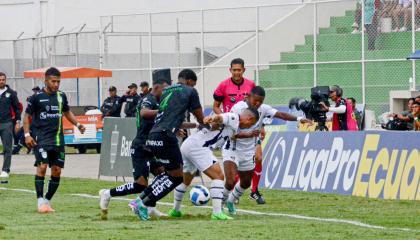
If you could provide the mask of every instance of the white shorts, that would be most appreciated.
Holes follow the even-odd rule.
[[[217,158],[213,154],[213,153],[209,148],[205,147],[197,147],[193,139],[187,140],[181,145],[181,152],[183,160],[183,172],[194,173],[197,169],[202,172],[203,172],[216,163],[217,163]]]
[[[223,162],[230,161],[234,162],[237,165],[238,171],[250,171],[254,170],[255,166],[255,151],[246,153],[238,151],[235,151],[223,149],[222,152],[223,158]]]

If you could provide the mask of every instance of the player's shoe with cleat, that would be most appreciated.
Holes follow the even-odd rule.
[[[128,205],[128,206],[135,215],[138,215],[138,203],[135,198],[134,200],[130,201]]]
[[[54,212],[56,211],[52,208],[50,203],[48,201],[46,204],[47,208],[46,206],[47,210],[47,212],[50,213],[50,212]]]
[[[222,212],[218,214],[213,213],[211,216],[211,220],[233,220],[233,218],[227,215]]]
[[[179,218],[183,216],[182,212],[180,211],[175,210],[177,209],[172,209],[168,212],[168,216],[174,218]]]
[[[266,203],[264,199],[261,194],[260,194],[258,190],[255,192],[251,192],[250,197],[251,199],[256,200],[257,203],[260,204],[264,204]]]
[[[149,219],[148,208],[143,204],[141,199],[137,198],[135,199],[135,203],[137,206],[137,214],[140,219],[144,221],[150,220]]]
[[[111,198],[104,193],[108,190],[106,189],[101,189],[99,192],[100,201],[99,206],[100,204],[100,209],[104,211],[106,211],[108,208],[109,203]]]
[[[45,203],[44,203],[39,206],[38,207],[38,213],[47,213],[49,212],[49,208],[47,204]]]
[[[234,203],[232,202],[227,201],[226,205],[228,209],[229,214],[232,215],[236,215],[237,213],[236,207]]]
[[[148,212],[149,216],[154,216],[158,218],[163,217],[167,217],[168,215],[161,212],[155,207],[148,207]]]

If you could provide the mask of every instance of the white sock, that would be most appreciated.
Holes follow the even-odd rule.
[[[182,183],[176,187],[174,193],[174,208],[175,210],[179,211],[181,210],[181,206],[183,198],[188,186],[183,183]]]
[[[231,191],[225,188],[223,190],[223,202],[226,202],[230,193],[231,193]]]
[[[240,183],[239,181],[235,186],[233,190],[229,195],[228,200],[228,202],[235,202],[235,200],[239,200],[239,199],[244,193],[245,189],[241,188]]]
[[[40,198],[36,199],[38,200],[38,207],[39,207],[43,204],[44,204],[45,201],[44,198]]]
[[[225,181],[216,179],[211,182],[210,194],[212,198],[213,212],[214,214],[218,214],[222,212],[222,204],[224,188],[224,182]]]
[[[110,190],[108,189],[104,191],[104,193],[105,197],[109,199],[110,198],[111,198]]]

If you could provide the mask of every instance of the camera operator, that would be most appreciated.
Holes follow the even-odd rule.
[[[408,109],[400,113],[402,114],[397,114],[393,113],[389,115],[390,119],[390,123],[389,121],[385,129],[392,130],[413,130],[414,128],[413,103],[414,105],[415,99],[411,97],[408,101]]]
[[[352,118],[353,112],[351,105],[346,99],[342,97],[344,91],[338,85],[334,85],[330,88],[330,92],[329,96],[331,100],[335,102],[335,107],[329,107],[323,102],[320,103],[321,109],[324,111],[331,112],[333,113],[332,122],[332,131],[357,131],[357,124],[356,120]]]
[[[420,101],[417,101],[412,104],[412,114],[414,118],[414,123],[413,123],[415,132],[416,131],[420,131]]]

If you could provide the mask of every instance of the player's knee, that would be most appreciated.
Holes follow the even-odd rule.
[[[51,169],[51,175],[55,177],[59,177],[61,174],[61,168],[57,166],[53,166]]]
[[[242,179],[241,178],[240,183],[241,188],[246,189],[248,189],[251,185],[251,179],[248,179],[244,180],[246,179]]]

